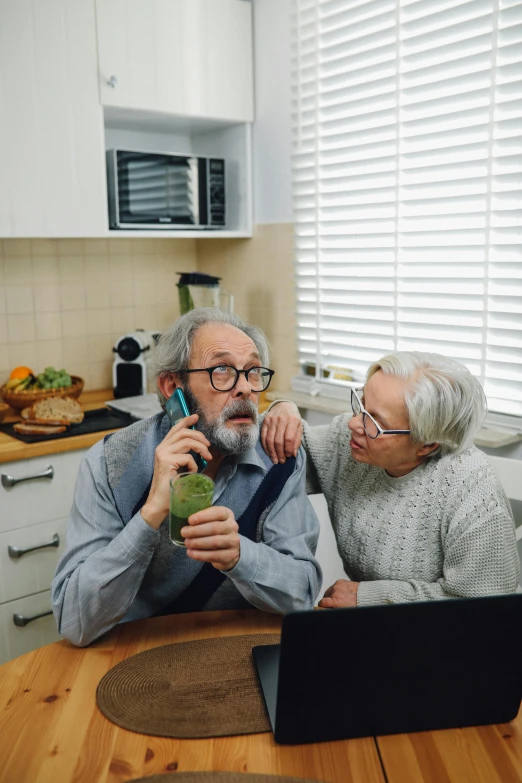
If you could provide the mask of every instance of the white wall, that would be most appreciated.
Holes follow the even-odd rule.
[[[291,184],[291,0],[254,0],[254,56],[256,120],[254,124],[253,143],[254,189],[254,223],[292,222]]]

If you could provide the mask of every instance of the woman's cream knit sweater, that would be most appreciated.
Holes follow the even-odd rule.
[[[474,446],[460,454],[432,458],[402,478],[391,478],[383,469],[360,463],[351,457],[348,415],[335,417],[330,425],[315,427],[304,426],[304,443],[308,456],[309,492],[324,492],[335,533],[339,552],[349,579],[360,582],[358,590],[358,605],[390,603],[457,597],[467,597],[516,592],[519,578],[519,562],[510,505],[488,458]]]

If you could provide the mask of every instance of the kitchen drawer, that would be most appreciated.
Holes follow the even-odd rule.
[[[49,589],[55,572],[57,563],[65,545],[67,517],[58,520],[16,529],[0,534],[0,603]],[[8,547],[16,547],[19,551],[34,547],[41,547],[57,538],[59,542],[58,546],[47,547],[28,552],[17,557],[18,552],[12,552],[10,557]]]
[[[51,611],[51,603],[50,590],[39,593],[0,605],[0,657],[0,664],[45,645],[60,639],[54,618],[52,614],[31,620],[25,627],[18,627],[13,620],[13,615],[17,614],[26,619]]]
[[[79,466],[87,450],[84,449],[9,463],[0,464],[0,475],[9,476],[15,479],[30,477],[43,473],[50,465],[53,470],[53,478],[32,478],[9,488],[0,483],[0,533],[11,530],[61,518],[67,516],[71,508],[75,481]]]

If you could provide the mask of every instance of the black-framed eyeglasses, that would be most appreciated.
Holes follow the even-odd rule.
[[[255,366],[245,370],[239,370],[234,367],[227,365],[221,364],[208,368],[180,370],[181,373],[190,373],[207,372],[212,386],[215,390],[224,392],[232,390],[236,385],[241,374],[243,373],[253,392],[261,392],[266,390],[270,384],[274,371],[268,368]]]
[[[351,393],[351,404],[354,417],[362,413],[363,419],[363,427],[368,437],[375,440],[379,435],[390,434],[410,434],[411,430],[386,430],[382,428],[372,416],[372,415],[367,412],[362,404],[359,394],[362,394],[363,389],[359,389],[357,390],[352,388]]]

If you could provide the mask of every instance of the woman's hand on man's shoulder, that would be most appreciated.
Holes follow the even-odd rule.
[[[263,448],[274,463],[284,463],[288,457],[296,456],[302,440],[303,427],[302,420],[297,407],[293,402],[281,401],[271,407],[265,414],[261,429],[261,440]]]

